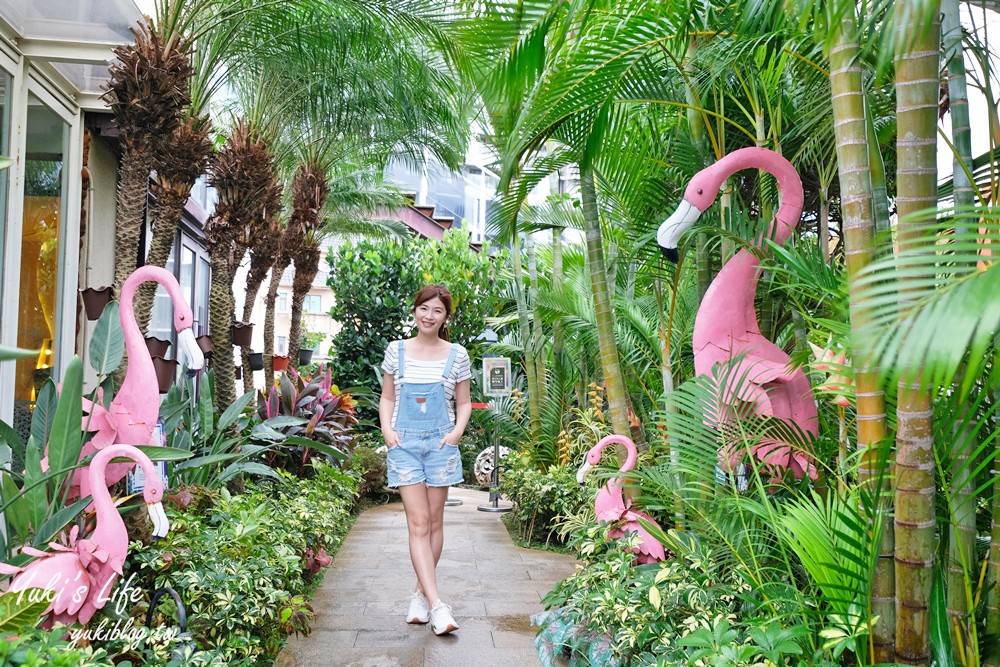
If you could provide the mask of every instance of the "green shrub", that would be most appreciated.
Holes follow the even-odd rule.
[[[103,649],[88,647],[77,647],[64,638],[66,629],[47,631],[37,629],[24,632],[13,638],[0,636],[0,667],[113,667],[114,664]]]
[[[352,445],[352,452],[349,467],[360,475],[359,497],[370,497],[380,495],[386,483],[386,452],[377,450],[385,445],[380,432],[372,432],[355,435]]]
[[[306,632],[313,613],[305,600],[307,584],[339,546],[353,520],[350,511],[358,494],[358,477],[317,460],[312,477],[300,480],[280,470],[281,481],[250,484],[246,493],[233,497],[223,488],[215,505],[202,511],[168,511],[172,529],[166,539],[147,547],[135,545],[123,580],[136,573],[139,588],[148,592],[167,585],[178,591],[187,608],[188,626],[196,646],[207,653],[201,659],[217,654],[229,665],[253,665],[278,653],[288,632]],[[125,651],[121,645],[108,644],[108,648],[118,648],[121,656],[142,664],[163,664],[168,658],[171,646],[146,646],[139,652]],[[130,611],[140,624],[147,607],[141,603]],[[171,605],[164,604],[156,610],[168,616],[161,621],[170,624]]]
[[[558,519],[578,515],[593,504],[593,487],[579,484],[576,480],[576,469],[565,466],[550,466],[546,471],[539,471],[528,454],[511,452],[504,460],[500,486],[502,495],[515,505],[509,520],[515,524],[523,540],[531,542],[543,542],[547,544],[554,538],[562,544],[556,525]]]

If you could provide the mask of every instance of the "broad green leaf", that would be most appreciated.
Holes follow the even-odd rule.
[[[655,585],[650,587],[648,594],[648,598],[650,603],[654,608],[654,609],[659,610],[661,605],[661,595],[657,587]]]
[[[221,463],[227,462],[240,457],[239,453],[231,453],[229,454],[215,454],[195,457],[176,465],[173,469],[176,473],[183,470],[194,469]]]
[[[25,486],[28,490],[24,491],[25,499],[27,500],[28,512],[32,526],[37,528],[44,521],[48,508],[48,498],[46,484],[39,483],[45,476],[42,471],[40,463],[42,456],[41,450],[35,446],[31,437],[25,451]]]
[[[43,449],[48,441],[58,402],[55,384],[47,380],[38,392],[32,416],[30,432],[36,444]]]
[[[255,392],[251,391],[246,393],[229,406],[220,418],[217,427],[217,431],[226,431],[231,425],[235,423],[239,416],[255,397]]]
[[[61,470],[74,465],[79,459],[82,446],[82,433],[81,429],[83,368],[82,361],[79,357],[74,357],[67,366],[63,379],[62,389],[56,409],[48,442],[48,455],[50,467],[55,470]]]
[[[24,359],[37,357],[39,352],[38,350],[31,350],[18,348],[14,347],[0,346],[0,361]]]
[[[0,596],[0,633],[21,633],[37,626],[42,616],[50,605],[49,596],[49,591],[37,588],[31,588],[18,592],[8,591]]]
[[[0,470],[0,490],[4,504],[8,505],[3,515],[9,531],[13,534],[15,544],[25,540],[28,536],[30,525],[30,518],[27,498],[23,496],[11,476]]]
[[[219,476],[219,482],[225,482],[239,474],[244,473],[253,475],[270,477],[278,480],[282,479],[272,468],[264,464],[255,462],[244,462],[233,464],[225,469]]]
[[[342,460],[347,458],[347,454],[332,446],[327,444],[318,442],[301,436],[291,436],[284,440],[283,444],[290,445],[298,445],[311,448],[326,454],[336,460]]]
[[[272,428],[277,429],[289,426],[294,426],[308,423],[307,419],[299,417],[282,415],[280,416],[273,417],[264,421],[262,425]]]
[[[211,385],[206,376],[206,380],[202,384],[201,391],[198,400],[198,409],[200,420],[200,427],[202,442],[207,442],[214,432],[214,414],[213,395],[211,389]]]
[[[18,433],[9,425],[2,421],[0,421],[0,444],[5,444],[13,450],[24,451],[25,444],[21,439]]]
[[[89,348],[89,355],[91,365],[98,375],[109,375],[119,368],[124,357],[125,349],[124,336],[119,317],[119,305],[117,301],[112,301],[104,309],[96,324]]]
[[[37,548],[41,548],[53,539],[57,533],[63,529],[76,518],[78,514],[84,510],[91,501],[91,497],[88,496],[77,501],[70,506],[64,507],[54,514],[39,527],[32,541],[32,545]]]

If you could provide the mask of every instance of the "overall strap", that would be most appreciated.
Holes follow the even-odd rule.
[[[450,378],[452,367],[458,351],[459,346],[456,344],[452,344],[450,353],[442,373],[442,379],[447,380]]]
[[[399,340],[398,343],[397,375],[400,380],[404,377],[404,349],[405,349],[403,340]]]

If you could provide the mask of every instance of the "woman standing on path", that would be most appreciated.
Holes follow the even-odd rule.
[[[381,428],[387,447],[388,486],[399,488],[406,514],[410,558],[419,583],[411,598],[406,621],[410,623],[431,623],[434,634],[443,635],[459,629],[449,606],[440,599],[437,588],[436,567],[442,553],[444,508],[449,486],[462,482],[462,467],[458,445],[471,415],[470,385],[471,369],[468,353],[461,345],[449,343],[446,323],[452,312],[452,296],[443,285],[429,285],[419,291],[412,309],[418,332],[412,339],[394,341],[387,347],[382,367],[384,374],[379,411]]]

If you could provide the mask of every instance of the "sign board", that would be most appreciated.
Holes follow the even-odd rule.
[[[511,380],[511,362],[509,358],[503,357],[489,357],[483,359],[483,386],[485,395],[495,397],[508,396],[511,392],[512,385]]]
[[[136,465],[128,474],[126,479],[127,485],[127,494],[130,495],[144,491],[146,479],[145,472],[140,466]],[[166,434],[163,420],[159,419],[153,431],[151,439],[151,443],[158,443],[162,446],[166,446]],[[165,489],[168,487],[167,467],[167,461],[154,461],[153,464],[158,471]]]

